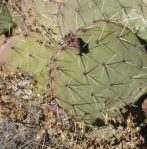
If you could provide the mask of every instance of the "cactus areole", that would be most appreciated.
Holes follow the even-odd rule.
[[[127,28],[119,24],[114,23],[104,20],[99,20],[88,26],[81,28],[72,34],[68,42],[62,45],[58,50],[51,63],[50,68],[50,84],[52,96],[57,99],[58,103],[68,111],[72,115],[77,119],[83,119],[88,122],[92,122],[97,119],[100,119],[104,121],[108,118],[113,118],[120,115],[120,110],[126,105],[132,104],[136,102],[142,95],[146,93],[147,86],[147,56],[146,52],[139,42],[135,35]]]

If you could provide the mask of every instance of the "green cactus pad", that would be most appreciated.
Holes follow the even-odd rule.
[[[80,29],[74,34],[72,34],[67,43],[62,45],[58,50],[51,64],[50,73],[50,81],[52,96],[57,99],[58,103],[68,111],[73,116],[78,119],[83,119],[89,122],[93,122],[97,119],[103,120],[104,122],[107,121],[107,118],[112,118],[120,115],[120,109],[127,105],[135,103],[147,90],[147,56],[146,52],[139,42],[136,36],[127,28],[118,24],[113,23],[106,21],[98,21],[90,25]]]
[[[3,54],[3,59],[2,57],[1,61],[5,62],[6,66],[11,69],[15,70],[19,68],[20,69],[25,72],[31,72],[35,75],[38,82],[39,82],[38,85],[39,86],[41,90],[46,88],[47,82],[48,84],[48,79],[49,61],[55,52],[54,46],[53,48],[52,46],[46,47],[45,44],[45,40],[41,35],[33,33],[28,33],[30,34],[26,36],[22,35],[15,36],[11,39],[7,41],[8,42],[4,45]]]
[[[107,19],[113,21],[122,23],[127,26],[134,31],[140,31],[138,35],[142,36],[142,32],[146,31],[147,14],[147,10],[145,5],[143,1],[141,0],[122,0],[124,1],[116,0],[85,0],[87,1],[79,0],[53,0],[49,1],[37,0],[38,1],[30,0],[25,0],[27,1],[22,1],[22,5],[21,5],[23,13],[29,24],[32,24],[32,21],[35,17],[35,19],[39,24],[51,29],[58,35],[62,36],[63,37],[67,34],[76,30],[80,27],[82,27],[90,23],[95,20],[103,19]]]
[[[44,26],[45,28],[52,29],[57,32],[57,25],[55,16],[56,6],[54,1],[50,1],[36,0],[38,1],[30,0],[25,0],[27,1],[22,1],[21,4],[22,12],[25,17],[26,20],[28,25],[34,25],[32,26],[39,25]],[[41,26],[37,26],[39,27]]]

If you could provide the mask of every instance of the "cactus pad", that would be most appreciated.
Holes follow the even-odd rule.
[[[107,19],[113,21],[121,23],[127,26],[132,30],[136,32],[137,31],[141,31],[137,34],[144,37],[143,32],[146,31],[147,11],[146,7],[143,1],[141,0],[122,0],[124,1],[116,0],[85,0],[87,1],[79,0],[53,0],[49,1],[37,0],[38,1],[30,0],[25,0],[27,1],[22,1],[21,4],[22,10],[28,23],[28,24],[33,25],[37,23],[37,24],[42,25],[53,30],[56,34],[61,36],[63,37],[67,34],[76,30],[80,27],[82,27],[89,24],[90,23],[95,20],[103,19]]]
[[[48,66],[50,58],[52,57],[55,52],[54,48],[52,46],[46,47],[46,42],[44,38],[39,34],[33,33],[30,32],[28,35],[19,35],[15,36],[9,40],[8,39],[7,43],[1,46],[1,49],[3,57],[1,58],[1,62],[4,62],[9,69],[15,70],[19,68],[20,69],[25,72],[31,72],[35,75],[37,80],[39,83],[38,84],[41,90],[44,89],[46,89],[46,86],[48,82],[48,72],[49,66]]]
[[[120,109],[127,105],[132,104],[138,100],[140,96],[144,94],[147,90],[147,56],[146,52],[139,42],[137,38],[128,28],[121,25],[113,23],[104,20],[102,21],[98,21],[92,24],[80,29],[70,36],[69,40],[59,48],[50,66],[50,85],[53,97],[57,99],[58,103],[68,111],[73,116],[78,119],[83,119],[88,122],[92,122],[96,120],[96,119],[100,119],[105,122],[107,121],[107,118],[112,118],[120,115]]]

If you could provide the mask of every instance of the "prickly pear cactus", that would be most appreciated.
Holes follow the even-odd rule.
[[[34,22],[34,20],[39,24],[52,29],[58,34],[59,34],[63,37],[70,32],[72,32],[76,30],[80,27],[87,25],[93,21],[96,20],[103,19],[107,19],[112,21],[119,22],[123,24],[128,27],[135,32],[139,30],[138,34],[143,37],[146,36],[142,33],[147,30],[146,29],[147,25],[146,26],[147,18],[147,11],[145,3],[141,0],[122,0],[124,1],[116,0],[85,0],[87,1],[79,0],[50,0],[52,1],[40,0],[36,1],[32,0],[21,1],[21,5],[23,13],[29,24],[33,24],[30,22]]]
[[[59,48],[50,66],[50,84],[52,95],[57,100],[59,104],[67,110],[73,116],[78,119],[83,119],[90,123],[95,121],[96,119],[100,119],[105,122],[108,118],[112,118],[120,115],[120,109],[127,105],[132,104],[140,98],[147,90],[147,56],[146,52],[139,42],[135,35],[128,28],[118,24],[103,20],[104,21],[98,21],[92,24],[80,29],[74,34],[70,35],[69,40]]]
[[[39,91],[46,90],[46,86],[48,82],[48,70],[49,66],[48,65],[51,58],[54,55],[55,51],[54,47],[50,45],[47,45],[45,39],[39,34],[29,32],[27,36],[27,34],[24,35],[22,34],[12,37],[14,38],[9,39],[6,44],[0,46],[1,56],[2,57],[0,61],[1,63],[4,62],[8,69],[9,68],[11,70],[21,69],[22,71],[27,72],[32,72],[35,76],[38,82]]]
[[[56,6],[54,1],[48,1],[36,0],[38,1],[31,0],[27,0],[25,1],[21,1],[20,7],[22,8],[22,12],[25,17],[26,17],[26,22],[27,20],[28,25],[32,25],[33,23],[33,25],[40,24],[46,27],[47,28],[56,28],[56,20],[54,16],[54,13],[56,9]]]
[[[112,21],[119,22],[127,26],[133,30],[134,31],[139,30],[143,31],[146,27],[147,15],[146,16],[147,11],[146,7],[143,3],[142,0],[129,0],[131,1],[125,0],[122,1],[118,0],[109,0],[111,1],[105,0],[89,0],[85,1],[81,0],[75,0],[71,1],[65,0],[63,0],[59,3],[57,0],[57,11],[56,16],[57,14],[58,25],[63,34],[66,34],[78,28],[86,25],[97,19],[107,19]]]

